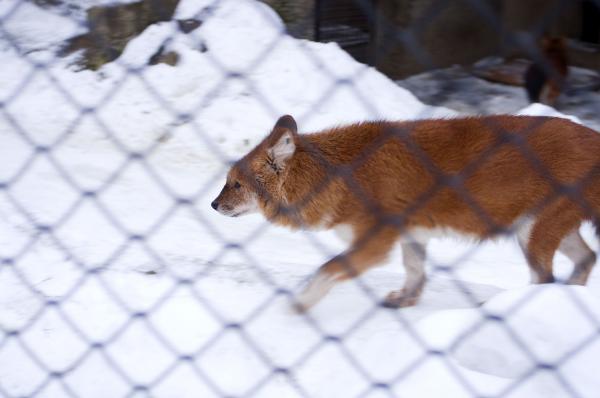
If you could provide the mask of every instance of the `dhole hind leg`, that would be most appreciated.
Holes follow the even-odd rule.
[[[567,282],[569,284],[585,285],[592,269],[596,262],[596,254],[584,241],[577,228],[576,228],[568,234],[567,234],[560,244],[559,251],[570,259],[574,266],[573,270]]]
[[[426,258],[425,243],[417,242],[402,242],[403,264],[405,268],[406,274],[404,285],[400,290],[396,290],[389,293],[383,302],[383,307],[394,308],[407,307],[417,304],[426,281],[425,271],[424,267]]]
[[[386,259],[398,236],[396,229],[388,227],[376,227],[372,229],[365,229],[357,234],[355,228],[355,238],[351,247],[344,253],[323,264],[301,293],[296,297],[295,310],[299,312],[304,312],[309,309],[322,299],[337,283],[357,277],[369,269],[377,265]]]
[[[564,238],[580,224],[581,220],[578,211],[573,207],[569,207],[563,202],[545,210],[538,215],[535,221],[527,223],[521,227],[517,234],[520,245],[524,253],[531,271],[531,283],[537,284],[554,282],[553,266],[553,258],[555,253],[559,248]]]

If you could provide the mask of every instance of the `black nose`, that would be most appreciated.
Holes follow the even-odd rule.
[[[218,206],[219,205],[217,201],[216,200],[211,203],[211,207],[215,210],[217,210]]]

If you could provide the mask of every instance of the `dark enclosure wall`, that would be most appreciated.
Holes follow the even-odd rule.
[[[428,70],[458,64],[467,65],[487,56],[496,55],[530,57],[528,49],[534,48],[541,35],[561,36],[597,45],[600,32],[600,13],[594,0],[462,0],[458,1],[430,0],[265,0],[282,16],[291,34],[297,37],[326,42],[334,41],[361,62],[373,65],[392,78],[401,78]],[[594,68],[598,67],[598,54],[573,46],[569,51],[569,56],[574,65]]]

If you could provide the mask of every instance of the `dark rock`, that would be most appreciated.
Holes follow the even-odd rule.
[[[179,28],[183,33],[187,34],[195,30],[202,25],[202,21],[200,20],[194,19],[193,18],[189,19],[177,20],[177,23]]]
[[[153,65],[157,64],[160,57],[163,54],[165,45],[164,44],[160,46],[160,47],[150,58],[148,62],[149,65]]]
[[[166,46],[163,44],[156,53],[152,55],[148,62],[149,65],[154,65],[162,63],[172,66],[176,66],[179,60],[179,54],[174,51],[164,52]]]
[[[171,66],[175,66],[178,64],[179,60],[179,55],[176,51],[171,51],[164,54],[160,57],[158,61],[159,63],[163,63]]]

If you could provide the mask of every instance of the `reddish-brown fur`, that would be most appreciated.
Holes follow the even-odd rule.
[[[313,134],[297,134],[294,120],[286,115],[280,119],[269,136],[252,151],[232,167],[225,187],[213,205],[234,207],[250,198],[257,201],[258,208],[271,222],[293,228],[331,228],[344,224],[352,228],[353,238],[348,251],[323,265],[318,273],[325,290],[301,303],[303,310],[313,304],[336,282],[357,276],[384,260],[397,240],[410,241],[410,233],[417,230],[449,229],[481,239],[510,232],[519,220],[528,217],[534,220],[524,248],[528,261],[539,282],[552,282],[552,259],[562,240],[585,220],[597,222],[600,218],[600,134],[565,119],[523,116],[497,116],[399,122],[368,122],[333,128]],[[419,273],[412,284],[387,296],[386,306],[410,306],[417,301],[425,278]],[[591,267],[589,260],[585,268],[574,271],[571,283],[585,283]],[[290,147],[282,140],[290,138]],[[421,256],[417,247],[415,257]]]

